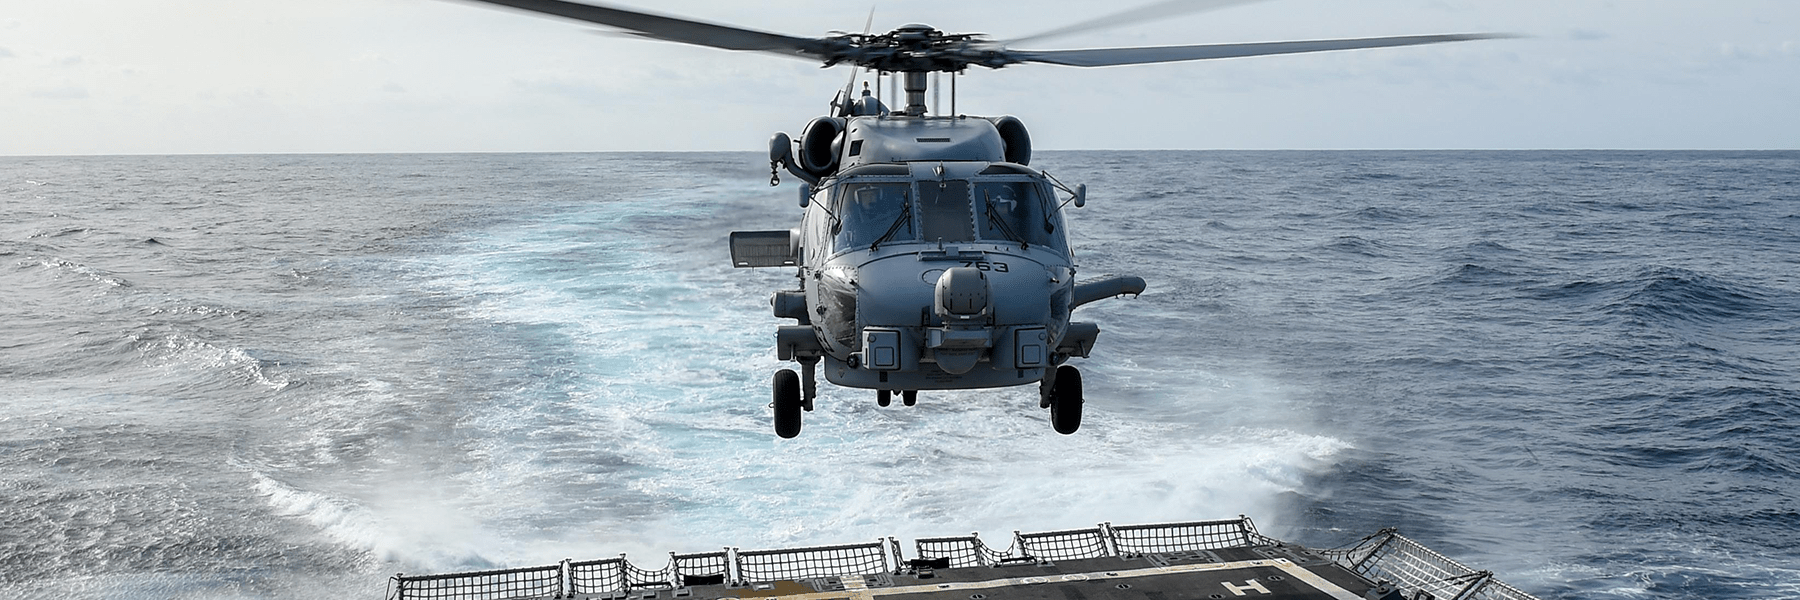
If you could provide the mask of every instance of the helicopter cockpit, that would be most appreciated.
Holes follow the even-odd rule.
[[[1061,249],[1065,244],[1053,198],[1042,182],[1023,174],[980,175],[970,179],[923,180],[906,182],[854,176],[844,178],[832,195],[833,251],[874,250],[884,245],[915,243],[953,243],[976,242],[1019,245],[1026,249],[1037,246]]]
[[[834,213],[837,219],[833,226],[835,236],[834,247],[837,251],[873,248],[884,242],[910,241],[916,238],[911,216],[911,187],[910,183],[890,182],[875,183],[854,181],[840,186],[834,196]]]

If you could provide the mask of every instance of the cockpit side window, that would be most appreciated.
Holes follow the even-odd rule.
[[[977,222],[981,225],[980,235],[981,239],[1017,242],[1027,245],[1050,245],[1060,238],[1052,234],[1057,227],[1047,215],[1051,209],[1037,182],[1023,181],[983,182],[976,184],[974,193],[977,213]]]
[[[833,228],[835,236],[834,248],[845,250],[860,247],[866,250],[893,230],[883,242],[912,241],[916,236],[907,208],[910,184],[905,183],[846,183],[839,188],[834,198],[834,211],[837,221]]]

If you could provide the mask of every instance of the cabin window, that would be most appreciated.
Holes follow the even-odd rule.
[[[1052,234],[1056,228],[1047,217],[1050,209],[1036,182],[1017,181],[1013,182],[984,182],[976,184],[974,195],[977,221],[980,225],[980,237],[985,240],[1007,241],[1031,245],[1049,245],[1056,239]]]
[[[975,239],[970,197],[970,183],[963,180],[919,181],[919,206],[923,239],[927,242],[963,242]]]
[[[879,240],[885,243],[914,240],[916,236],[907,208],[910,184],[904,183],[849,183],[841,186],[835,198],[835,220],[833,228],[836,249],[843,250],[858,248],[867,249]]]

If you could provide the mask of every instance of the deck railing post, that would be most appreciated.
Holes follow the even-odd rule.
[[[1484,570],[1473,573],[1474,577],[1472,581],[1455,595],[1452,600],[1468,600],[1474,598],[1476,594],[1486,587],[1493,577],[1493,572]]]
[[[893,574],[898,574],[905,563],[901,547],[897,539],[890,535],[886,540],[893,559],[891,565],[887,565],[887,559],[884,555],[884,567],[887,567],[886,572]]]
[[[979,532],[971,532],[971,537],[974,542],[974,547],[978,563],[984,567],[990,567],[994,566],[988,555],[989,550],[983,541],[979,537]]]
[[[1103,522],[1097,525],[1101,533],[1104,550],[1109,557],[1115,557],[1120,555],[1114,533],[1110,522]]]
[[[1367,574],[1363,571],[1365,564],[1374,559],[1379,552],[1388,544],[1393,540],[1397,532],[1391,530],[1387,530],[1387,534],[1363,557],[1351,565],[1351,571],[1361,575]]]

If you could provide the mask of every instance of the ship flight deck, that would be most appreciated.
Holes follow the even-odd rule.
[[[991,549],[978,535],[916,539],[911,559],[903,555],[899,541],[891,537],[861,544],[747,551],[729,547],[719,551],[670,555],[666,565],[658,569],[639,568],[624,556],[530,568],[416,576],[396,575],[389,584],[389,600],[499,600],[528,599],[635,600],[1223,600],[1535,600],[1532,596],[1495,579],[1491,572],[1473,570],[1388,529],[1341,549],[1312,549],[1261,535],[1247,516],[1232,520],[1132,525],[1101,524],[1093,528],[1033,533],[1015,532],[1006,550]]]

